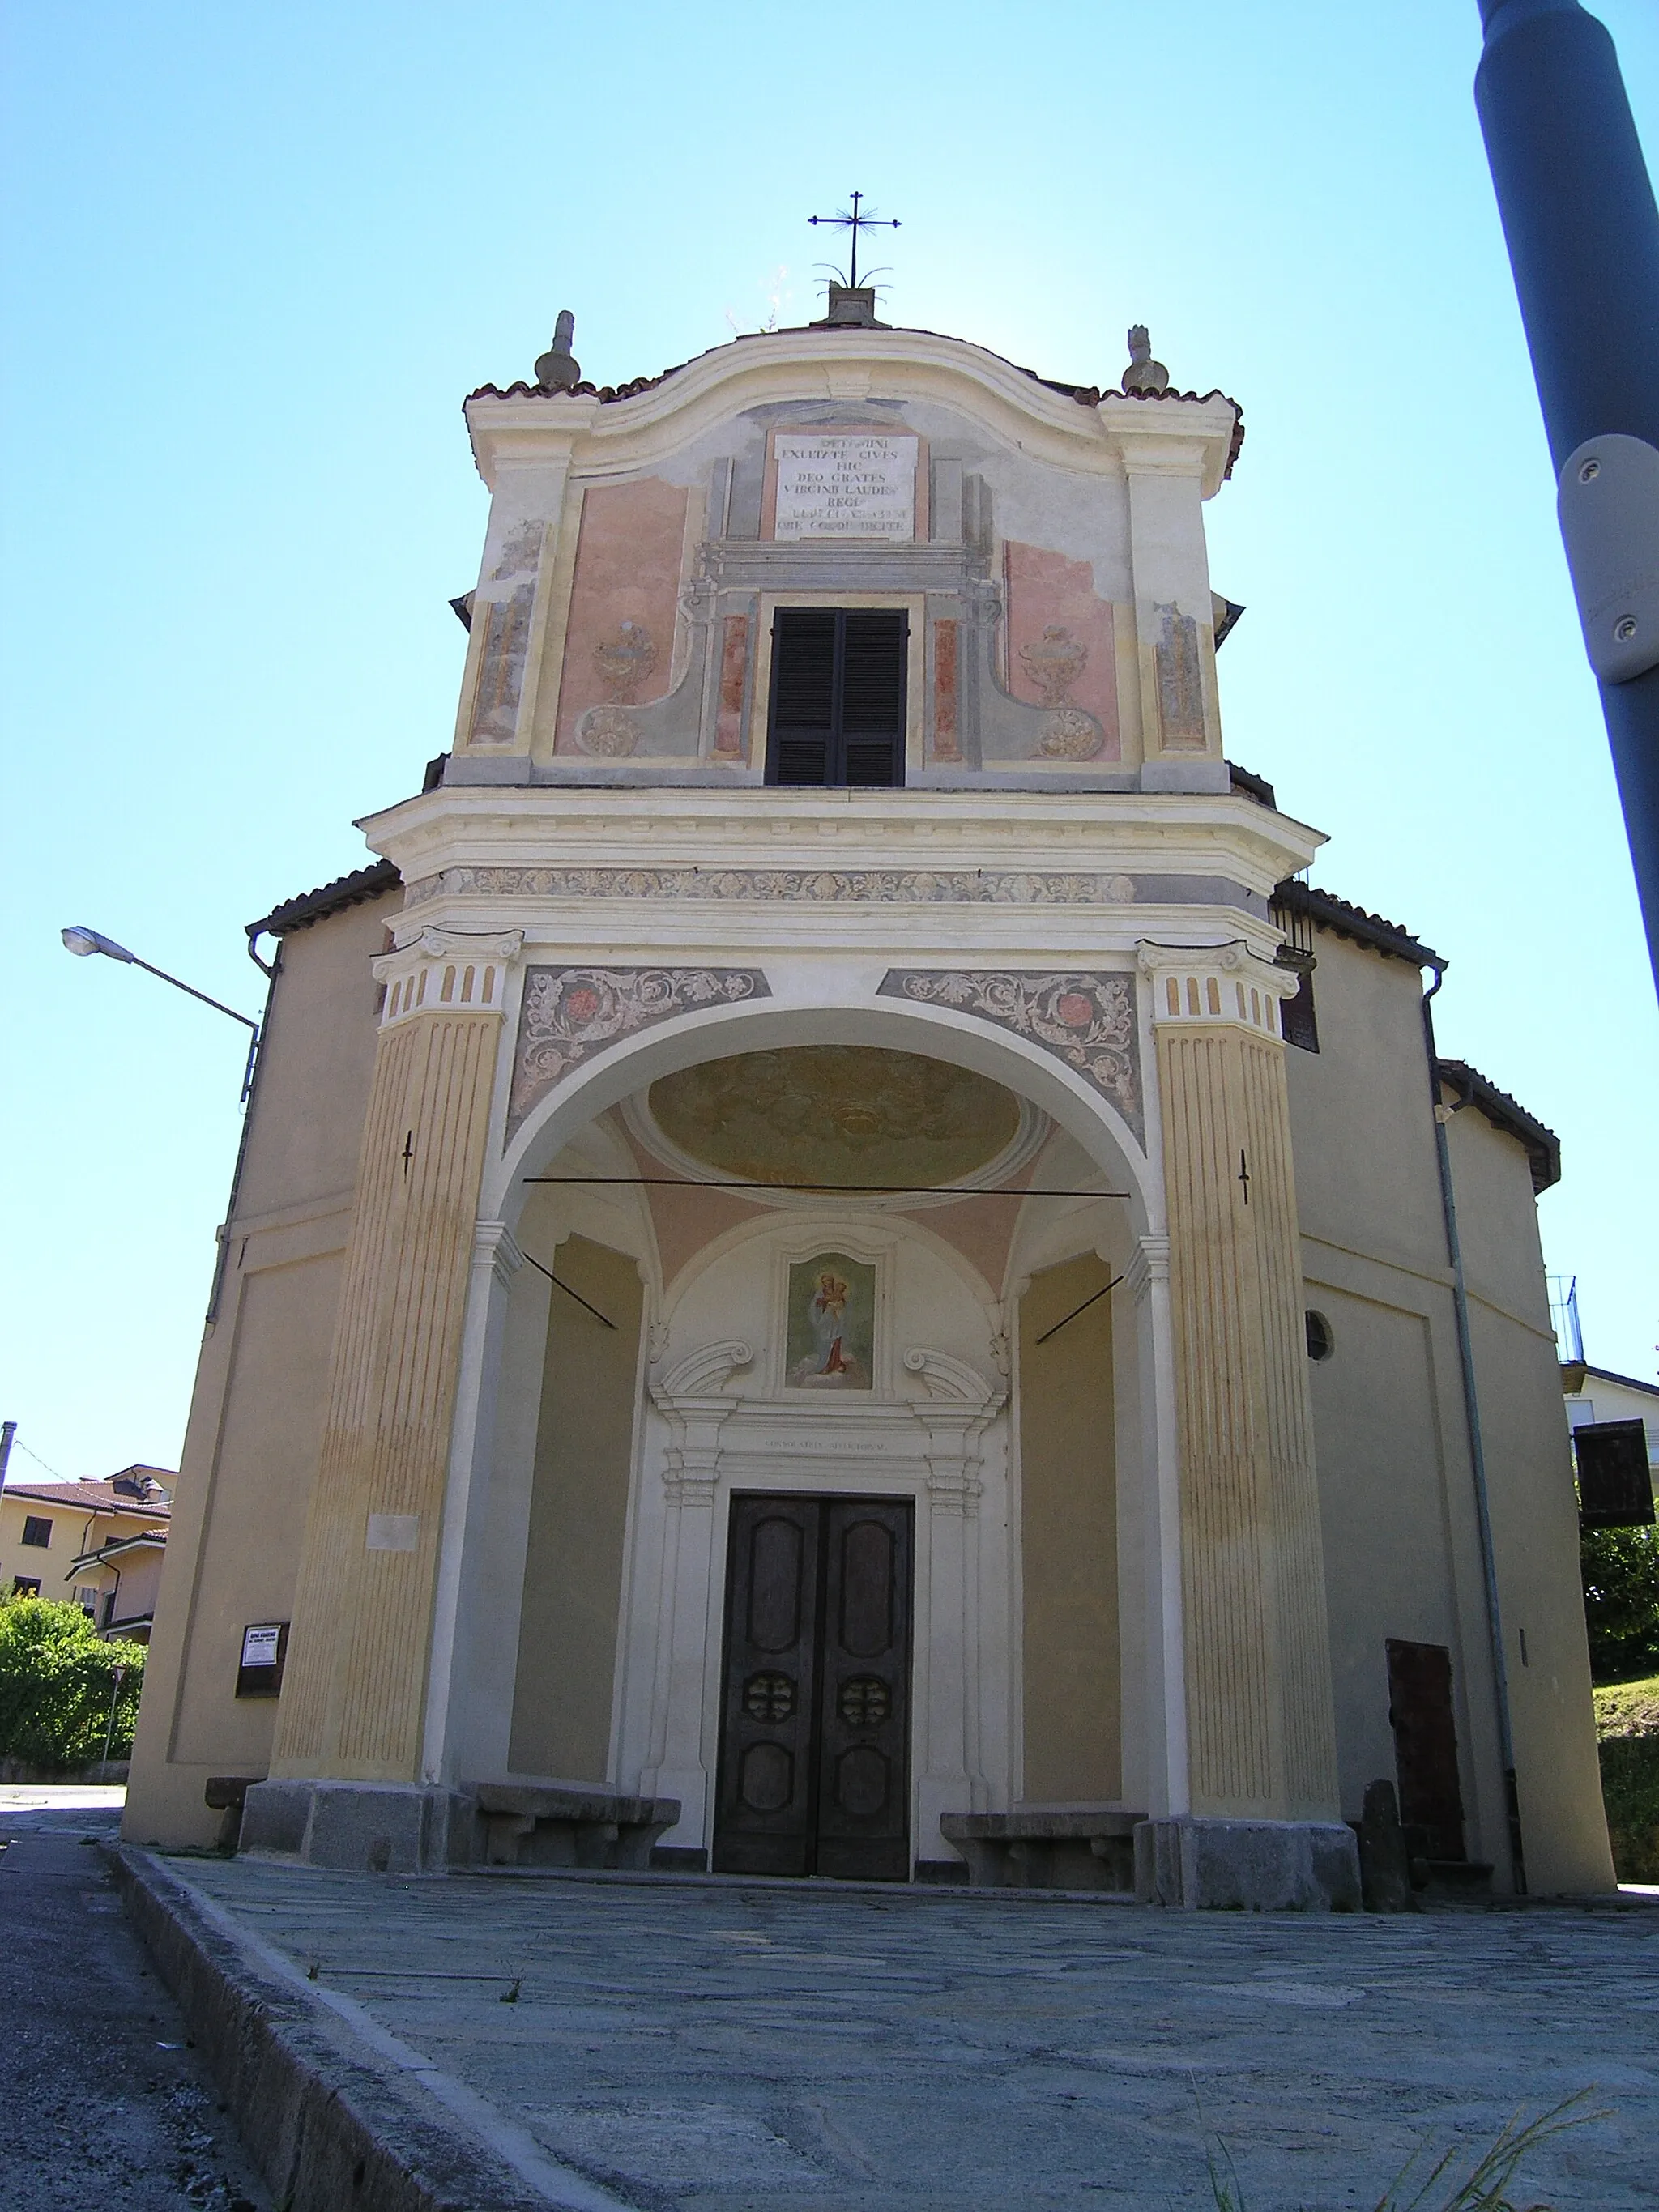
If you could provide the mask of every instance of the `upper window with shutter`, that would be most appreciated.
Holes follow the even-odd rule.
[[[908,617],[902,610],[783,609],[775,616],[767,781],[777,785],[839,787],[895,787],[903,784]]]

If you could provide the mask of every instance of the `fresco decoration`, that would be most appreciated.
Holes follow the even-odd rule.
[[[514,738],[528,641],[534,586],[528,583],[519,586],[507,598],[477,605],[474,616],[483,615],[484,629],[470,732],[471,743],[510,743]]]
[[[889,969],[878,994],[969,1014],[1033,1042],[1069,1064],[1118,1109],[1144,1148],[1145,1125],[1133,978],[1120,974],[912,969]]]
[[[1013,696],[1047,709],[1035,744],[1037,757],[1056,761],[1118,760],[1121,757],[1115,665],[1115,618],[1111,603],[1097,593],[1093,565],[1041,547],[1008,539],[1004,547],[1005,644],[1007,688]]]
[[[1154,603],[1161,627],[1155,653],[1162,742],[1164,750],[1206,750],[1208,743],[1205,719],[1201,665],[1196,619],[1181,612],[1176,604]]]
[[[407,886],[405,906],[428,896],[568,898],[646,898],[890,904],[951,903],[1082,906],[1125,902],[1138,896],[1133,878],[1084,871],[940,869],[701,869],[692,866],[602,867],[456,866]],[[1180,895],[1189,900],[1194,893],[1188,887]],[[1160,889],[1157,896],[1177,895]]]
[[[678,617],[688,490],[653,477],[616,483],[590,483],[585,489],[568,614],[556,717],[556,751],[605,758],[626,757],[641,741],[636,708],[653,703],[653,680],[660,686],[669,673]]]
[[[649,1118],[672,1146],[726,1176],[781,1185],[805,1182],[841,1188],[896,1185],[934,1188],[974,1175],[1005,1154],[1023,1129],[1020,1102],[1002,1086],[968,1069],[921,1055],[872,1047],[833,1044],[783,1048],[708,1060],[659,1079],[647,1093]]]
[[[1024,647],[1019,658],[1026,675],[1038,692],[1042,704],[1051,710],[1038,745],[1039,753],[1049,757],[1085,759],[1098,755],[1104,743],[1104,730],[1096,717],[1071,699],[1072,685],[1082,676],[1089,659],[1089,648],[1061,624],[1045,624],[1040,639]]]
[[[763,973],[757,969],[647,967],[531,967],[526,972],[515,1047],[507,1123],[509,1139],[544,1093],[582,1064],[635,1031],[681,1014],[771,995]]]
[[[789,1267],[785,1380],[790,1389],[827,1390],[871,1390],[873,1380],[876,1266],[830,1249]]]

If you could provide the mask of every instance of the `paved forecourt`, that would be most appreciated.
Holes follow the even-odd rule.
[[[452,2107],[498,2114],[507,2134],[620,2203],[712,2212],[944,2212],[1211,2206],[1200,2126],[1220,2135],[1236,2160],[1251,2212],[1370,2204],[1416,2146],[1488,2139],[1517,2106],[1541,2107],[1589,2083],[1613,2112],[1532,2157],[1521,2199],[1589,2209],[1659,2206],[1659,1912],[1639,1906],[1372,1917],[1194,1916],[1041,1898],[659,1879],[459,1876],[439,1881],[176,1857],[162,1863],[363,2024],[422,2055]]]

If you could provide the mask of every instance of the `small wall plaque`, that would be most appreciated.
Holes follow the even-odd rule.
[[[284,1667],[289,1624],[285,1621],[248,1625],[244,1629],[235,1694],[239,1698],[274,1698],[279,1695]]]

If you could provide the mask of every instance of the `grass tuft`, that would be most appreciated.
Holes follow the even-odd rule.
[[[1569,2130],[1612,2117],[1607,2108],[1592,2108],[1590,2101],[1597,2093],[1593,2086],[1577,2091],[1528,2121],[1517,2110],[1466,2173],[1459,2171],[1471,2154],[1465,2146],[1453,2145],[1428,2166],[1433,2144],[1427,2140],[1409,2158],[1370,2212],[1554,2212],[1540,2199],[1519,2206],[1507,2193],[1522,2161],[1528,2153]],[[1195,2083],[1194,2087],[1212,2197],[1217,2212],[1249,2212],[1233,2156],[1223,2139],[1206,2126]]]

